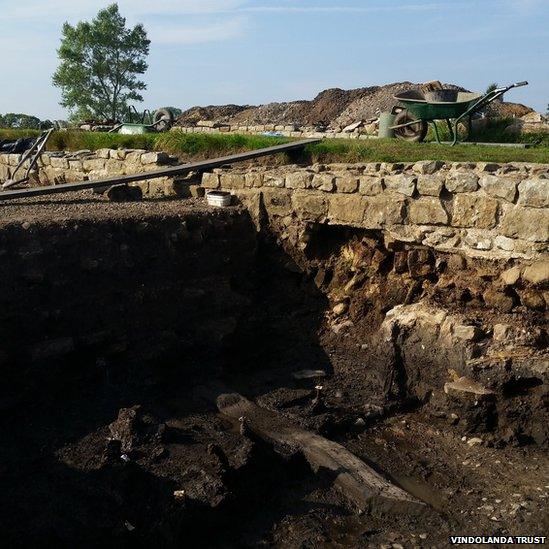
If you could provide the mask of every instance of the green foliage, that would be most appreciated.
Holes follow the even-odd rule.
[[[150,42],[143,26],[139,24],[132,28],[126,28],[126,19],[120,15],[117,3],[113,4],[99,12],[91,22],[81,21],[74,27],[67,23],[63,24],[61,44],[58,53],[60,64],[53,76],[53,84],[60,88],[62,96],[61,105],[70,109],[73,117],[84,118],[99,118],[116,120],[125,112],[129,101],[143,101],[141,91],[147,88],[145,83],[138,79],[138,75],[144,74],[147,69],[146,58],[148,54]]]
[[[499,86],[499,84],[494,82],[488,85],[485,92],[486,94],[491,92],[498,88]]]
[[[38,117],[30,115],[19,113],[20,114],[12,113],[8,113],[4,115],[0,115],[0,127],[5,128],[18,128],[22,129],[26,128],[33,129],[37,129],[41,127],[41,121]]]

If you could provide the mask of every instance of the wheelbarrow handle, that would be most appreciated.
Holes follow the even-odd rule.
[[[528,85],[528,82],[526,81],[523,81],[516,83],[511,86],[513,87],[520,87]]]

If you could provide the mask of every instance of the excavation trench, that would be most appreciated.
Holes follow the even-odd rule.
[[[451,271],[457,259],[408,248],[388,248],[379,232],[311,225],[295,228],[296,239],[281,239],[276,227],[258,229],[244,208],[210,210],[193,201],[122,205],[91,202],[84,207],[61,201],[47,213],[31,215],[37,204],[14,204],[0,233],[2,354],[0,494],[0,531],[7,546],[238,547],[265,544],[284,547],[357,546],[388,544],[444,546],[450,533],[542,533],[542,510],[546,495],[547,387],[540,367],[546,338],[539,315],[495,312],[476,300],[467,265],[461,265],[461,274]],[[249,417],[236,424],[220,413],[215,400],[224,393],[239,393],[277,420],[342,446],[383,478],[425,505],[426,512],[361,506],[336,482],[339,472],[311,465],[306,452],[259,435]],[[482,362],[496,344],[490,330],[503,319],[510,330],[523,330],[512,348],[515,358],[487,366]]]

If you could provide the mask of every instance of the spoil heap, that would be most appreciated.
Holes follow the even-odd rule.
[[[218,123],[236,125],[253,125],[274,124],[304,126],[326,125],[332,127],[344,127],[358,120],[376,118],[380,112],[388,110],[395,104],[394,94],[421,85],[406,81],[397,83],[346,90],[335,88],[322,91],[312,100],[303,100],[252,106],[224,105],[220,106],[194,107],[182,113],[176,123],[181,126],[195,125],[199,120],[208,120]],[[496,102],[490,106],[490,113],[496,116],[519,117],[533,110],[521,104]],[[446,88],[464,89],[453,84],[443,84]]]

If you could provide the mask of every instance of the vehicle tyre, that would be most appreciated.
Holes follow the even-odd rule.
[[[393,125],[398,125],[403,124],[417,120],[417,124],[395,129],[394,132],[397,138],[409,141],[418,142],[423,141],[427,133],[428,127],[427,122],[417,119],[407,110],[404,110],[396,115]]]

